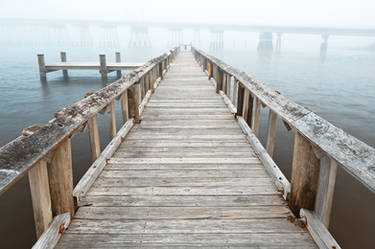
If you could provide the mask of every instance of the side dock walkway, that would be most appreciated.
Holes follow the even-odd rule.
[[[317,248],[306,228],[293,222],[293,215],[243,133],[240,127],[220,96],[194,59],[191,52],[181,52],[177,57],[147,105],[143,114],[141,123],[134,126],[85,197],[80,202],[80,206],[69,228],[62,237],[56,248],[262,248]]]

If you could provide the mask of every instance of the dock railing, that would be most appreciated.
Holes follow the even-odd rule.
[[[87,93],[85,98],[71,106],[55,113],[55,118],[51,120],[44,126],[35,126],[24,129],[23,135],[0,148],[0,195],[7,191],[14,184],[28,173],[29,178],[35,224],[37,237],[40,237],[50,224],[55,224],[60,235],[59,227],[66,228],[68,217],[74,214],[79,197],[91,186],[94,177],[99,174],[106,161],[115,151],[133,125],[140,122],[140,117],[145,105],[159,82],[160,82],[180,48],[175,48],[169,52],[151,60],[133,71],[95,93]],[[88,171],[73,190],[71,143],[71,137],[83,130],[87,125],[93,163]],[[101,152],[100,146],[97,114],[108,111],[110,135],[111,140],[107,147]],[[115,100],[120,100],[123,126],[118,132],[116,128]],[[51,223],[55,216],[57,218],[55,222]]]
[[[249,141],[256,147],[262,147],[258,139],[260,123],[260,113],[261,107],[269,107],[266,147],[264,153],[260,153],[260,158],[273,176],[277,184],[281,186],[285,198],[289,199],[289,206],[296,215],[300,214],[305,217],[310,216],[317,219],[328,228],[330,217],[335,183],[337,166],[341,167],[365,186],[373,193],[375,192],[375,149],[371,147],[320,117],[312,111],[305,108],[284,97],[278,92],[271,89],[262,83],[255,80],[247,74],[196,48],[191,47],[195,58],[216,86],[216,92],[221,95],[233,114],[235,114],[242,128],[248,135]],[[272,160],[275,144],[276,123],[277,117],[281,118],[288,130],[295,130],[291,183],[287,180]]]

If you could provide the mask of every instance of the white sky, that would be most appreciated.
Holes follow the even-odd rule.
[[[194,22],[237,24],[295,25],[300,26],[326,26],[349,27],[375,27],[375,0],[259,0],[255,1],[251,0],[246,1],[234,0],[189,0],[185,1],[175,0],[121,0],[4,0],[0,0],[0,18],[67,19],[126,20],[149,21]]]

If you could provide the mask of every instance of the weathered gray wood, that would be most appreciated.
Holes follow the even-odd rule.
[[[125,91],[121,97],[121,108],[123,124],[125,124],[129,119],[129,114],[128,97],[128,91]]]
[[[135,123],[140,123],[140,117],[139,112],[140,114],[139,107],[140,103],[139,102],[140,84],[139,82],[135,84],[129,89],[128,96],[130,101],[129,102],[130,117],[135,119]]]
[[[50,226],[49,227],[42,235],[34,245],[31,249],[47,249],[54,248],[57,244],[60,238],[68,227],[71,221],[70,214],[71,213],[65,213],[59,215],[54,218]]]
[[[52,208],[52,212],[54,216],[68,212],[73,216],[75,212],[72,191],[73,193],[73,180],[72,165],[71,148],[71,144],[70,139],[67,139],[61,143],[54,154],[51,161],[48,165],[48,175],[50,191]]]
[[[236,107],[232,104],[231,100],[227,97],[223,91],[218,92],[220,93],[220,94],[223,98],[224,102],[227,106],[232,114],[236,114],[237,112],[237,111]]]
[[[314,153],[310,142],[300,134],[296,131],[295,135],[293,157],[292,167],[291,186],[291,192],[289,204],[294,213],[299,213],[299,209],[302,208],[313,210],[314,208],[318,184],[319,172],[320,165],[319,159],[317,159]]]
[[[251,128],[253,129],[254,133],[258,138],[259,134],[260,118],[260,112],[261,104],[259,99],[258,98],[254,98],[255,105],[254,107],[254,111],[253,115]]]
[[[60,70],[99,70],[100,72],[100,62],[60,62],[62,63],[49,64],[45,66],[45,67],[48,73],[49,72]],[[126,70],[133,70],[143,66],[144,64],[145,63],[129,62],[119,62],[121,63],[113,62],[107,62],[107,69],[109,73],[109,71]]]
[[[37,56],[38,58],[38,62],[40,75],[40,79],[43,81],[46,80],[46,74],[47,70],[46,69],[44,55],[42,54],[38,54]]]
[[[332,206],[335,183],[336,177],[337,163],[333,160],[326,156],[320,157],[320,163],[319,182],[317,196],[316,195],[315,212],[316,214],[324,225],[329,229],[330,218]]]
[[[88,129],[89,137],[91,152],[91,159],[93,163],[100,155],[101,151],[100,145],[100,141],[98,125],[97,119],[96,115],[95,115],[88,119]]]
[[[34,168],[30,170],[28,175],[30,187],[33,210],[35,229],[37,238],[39,238],[43,232],[47,229],[52,219],[51,197],[50,193],[48,176],[47,165],[46,161],[42,160]]]
[[[268,124],[267,135],[267,141],[266,145],[267,153],[271,156],[269,157],[273,157],[273,155],[275,144],[276,123],[277,119],[277,114],[275,113],[271,110],[269,110]]]
[[[61,62],[67,62],[66,52],[61,52],[60,54]],[[62,70],[63,72],[63,77],[66,79],[68,77],[68,73],[66,69]]]
[[[234,78],[233,88],[232,95],[232,103],[235,107],[236,103],[237,96],[238,86],[238,82],[236,78]]]
[[[114,101],[112,101],[108,106],[108,111],[109,125],[109,129],[110,139],[113,139],[116,135],[117,131],[116,124],[116,114]]]
[[[276,185],[282,193],[285,200],[287,200],[290,192],[290,183],[270,156],[264,148],[261,143],[255,135],[242,117],[237,117],[239,123],[242,130],[248,135],[247,137],[252,146],[257,153],[259,157],[266,169],[273,179]]]
[[[332,236],[328,230],[314,213],[306,209],[301,209],[300,212],[300,216],[305,220],[306,226],[314,240],[317,244],[320,249],[342,249]]]
[[[108,159],[112,156],[125,137],[133,126],[134,120],[129,120],[119,131],[116,135],[103,151],[100,156],[96,159],[88,170],[85,174],[80,180],[75,188],[74,187],[73,195],[79,201],[81,197],[85,195],[104,168],[106,164]]]
[[[373,166],[375,163],[375,149],[362,142],[326,121],[309,110],[285,98],[277,91],[271,89],[260,82],[255,80],[245,72],[242,72],[226,64],[220,60],[201,51],[193,48],[193,53],[197,54],[210,61],[229,74],[233,75],[263,103],[283,119],[283,121],[292,126],[307,138],[333,158],[358,180],[373,192],[375,192],[375,171]]]
[[[106,62],[106,56],[104,54],[100,54],[99,56],[100,62],[100,70],[101,76],[103,81],[107,81],[107,74],[108,72]]]
[[[116,63],[120,63],[121,61],[121,56],[120,52],[117,52],[115,53]],[[121,70],[117,70],[116,73],[117,73],[117,77],[120,78],[122,74],[121,75]]]
[[[165,54],[148,62],[141,67],[136,69],[122,78],[98,91],[97,93],[93,94],[71,106],[55,113],[55,118],[49,122],[31,136],[24,137],[20,137],[12,141],[0,149],[0,194],[4,193],[9,187],[20,179],[33,165],[37,163],[69,136],[80,130],[90,117],[94,115],[108,105],[108,103],[117,98],[125,91],[156,65],[160,61],[171,55]]]

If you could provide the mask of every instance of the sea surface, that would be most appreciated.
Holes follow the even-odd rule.
[[[327,50],[321,48],[322,39],[319,35],[287,34],[282,35],[281,49],[275,50],[275,41],[272,49],[259,49],[259,33],[247,33],[225,32],[223,43],[217,42],[209,32],[203,31],[198,42],[191,31],[187,31],[179,42],[189,42],[194,40],[201,49],[248,73],[290,99],[302,105],[371,146],[375,147],[375,51],[371,46],[375,38],[365,37],[337,37],[333,36],[328,39]],[[106,53],[108,61],[114,61],[116,51],[121,52],[123,61],[136,62],[144,62],[167,51],[177,41],[166,30],[150,29],[146,38],[138,37],[126,28],[119,28],[104,40],[100,40],[101,35],[95,28],[91,28],[92,43],[90,38],[80,42],[71,31],[71,26],[65,33],[70,34],[69,38],[60,39],[61,35],[54,39],[55,32],[34,31],[45,34],[34,39],[18,33],[31,34],[29,27],[21,27],[16,30],[0,28],[0,81],[0,147],[21,135],[22,129],[35,124],[43,125],[52,118],[55,112],[80,100],[88,92],[95,92],[107,84],[102,82],[98,71],[69,71],[69,78],[64,80],[61,72],[48,73],[46,82],[40,82],[36,54],[45,53],[46,63],[58,62],[60,51],[67,51],[68,61],[98,61],[100,53]],[[330,229],[334,236],[343,248],[375,248],[375,196],[341,168],[338,168]],[[35,235],[31,202],[27,176],[0,197],[0,248],[30,248],[36,240]],[[274,158],[286,176],[290,179],[293,142],[293,132],[288,132],[278,119],[276,143]],[[80,133],[72,139],[73,167],[74,181],[75,185],[89,166],[90,154],[87,133]],[[102,148],[108,143],[109,135],[106,115],[98,115]],[[262,109],[260,138],[265,143],[268,109]],[[111,73],[107,82],[116,81],[116,73]],[[118,101],[116,102],[118,118],[120,117]],[[139,44],[130,42],[139,39]]]

